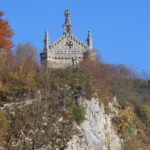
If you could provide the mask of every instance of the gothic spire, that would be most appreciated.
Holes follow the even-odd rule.
[[[44,45],[44,51],[47,51],[49,48],[49,36],[47,31],[45,32]]]
[[[94,48],[93,47],[93,44],[92,35],[90,31],[88,31],[87,44],[90,49]]]
[[[70,19],[70,11],[69,10],[65,10],[65,14],[64,12],[65,18],[66,16],[65,22],[63,26],[63,31],[64,29],[63,34],[70,33],[71,35],[72,31],[72,25]]]

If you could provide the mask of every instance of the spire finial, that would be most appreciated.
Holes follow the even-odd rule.
[[[65,10],[65,18],[66,16],[65,24],[69,24],[70,25],[71,24],[70,19],[70,11],[69,10]]]
[[[69,10],[65,10],[65,14],[64,12],[65,18],[66,16],[65,22],[63,26],[64,30],[63,32],[64,34],[69,33],[71,34],[72,32],[72,25],[70,19],[70,14],[71,14]]]
[[[93,48],[93,43],[91,31],[88,31],[88,35],[87,42],[88,47],[91,49]]]
[[[48,31],[45,32],[44,45],[44,51],[47,51],[49,47],[49,38]]]

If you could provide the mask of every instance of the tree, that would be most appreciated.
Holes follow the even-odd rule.
[[[13,46],[11,39],[11,38],[13,35],[13,33],[7,21],[8,20],[6,20],[2,18],[3,16],[3,12],[0,11],[0,98],[2,101],[5,100],[6,97],[8,97],[8,94],[4,93],[7,91],[7,87],[6,85],[8,82],[8,71],[9,73],[11,69],[13,64],[13,54],[11,53],[11,49]]]
[[[98,61],[93,61],[89,59],[86,60],[82,62],[81,61],[80,67],[84,70],[85,70],[91,75],[93,82],[93,84],[96,90],[97,95],[102,98],[105,102],[108,102],[110,98],[111,94],[110,96],[110,85],[112,81],[112,76],[110,71],[111,71],[108,66],[102,63],[97,60]]]
[[[22,90],[20,91],[22,94],[23,90],[24,92],[31,91],[35,85],[36,69],[36,50],[30,43],[26,43],[24,44],[20,44],[18,45],[16,50],[16,54],[14,58],[14,68],[12,72],[9,72],[10,78],[13,84],[14,90],[16,87],[16,90]]]
[[[7,20],[5,20],[2,18],[3,14],[4,13],[0,11],[0,51],[9,52],[11,51],[11,49],[13,46],[11,39],[11,38],[13,35],[13,33],[9,25]]]
[[[36,57],[36,50],[32,44],[28,43],[22,43],[24,44],[19,44],[16,49],[16,56],[19,61],[25,62],[26,60],[26,62],[29,61],[35,61]]]

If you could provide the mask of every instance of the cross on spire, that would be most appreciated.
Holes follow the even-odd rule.
[[[65,14],[64,12],[65,18],[66,16],[65,22],[63,26],[63,34],[70,33],[68,34],[72,34],[72,25],[70,19],[70,11],[69,10],[65,10]]]

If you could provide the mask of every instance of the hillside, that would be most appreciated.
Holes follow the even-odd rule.
[[[1,71],[0,82],[0,99],[1,103],[0,120],[0,135],[1,149],[20,150],[38,149],[83,150],[81,149],[94,150],[130,150],[145,150],[150,148],[149,126],[150,118],[150,103],[149,99],[150,95],[150,85],[148,80],[141,79],[136,77],[135,73],[123,66],[116,66],[105,64],[99,61],[95,62],[87,60],[74,68],[58,69],[46,69],[39,66],[31,59],[20,60],[20,62],[16,63],[19,57],[15,56],[11,57],[5,57],[3,56],[1,60],[3,65],[0,70]]]
[[[7,21],[3,17],[3,12],[0,11],[0,150],[150,150],[150,80],[138,77],[136,73],[123,65],[116,65],[106,64],[99,59],[96,59],[96,51],[93,47],[93,41],[91,32],[88,32],[87,43],[83,43],[72,35],[72,25],[70,19],[70,11],[66,9],[65,13],[66,19],[63,28],[63,36],[52,44],[49,40],[48,32],[46,32],[44,42],[44,49],[40,56],[42,61],[49,63],[50,67],[46,67],[42,64],[37,63],[36,53],[36,49],[31,43],[22,43],[17,46],[13,52],[13,43],[11,39],[14,34]],[[58,69],[61,65],[64,69]]]

